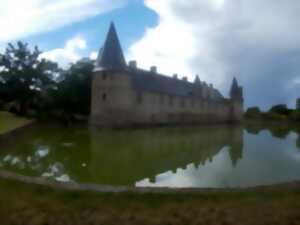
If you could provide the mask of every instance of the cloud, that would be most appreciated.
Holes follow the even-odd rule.
[[[82,56],[81,51],[85,49],[86,49],[87,45],[86,40],[79,36],[77,36],[73,38],[67,41],[67,42],[63,48],[59,48],[55,49],[45,52],[41,55],[41,58],[44,58],[58,63],[61,67],[66,68],[71,64],[69,63],[74,63],[80,59],[82,58]]]
[[[226,95],[233,77],[236,76],[245,89],[246,105],[258,105],[264,108],[269,108],[272,104],[283,103],[292,104],[299,95],[299,85],[287,85],[297,78],[300,73],[299,63],[300,59],[300,30],[296,28],[300,26],[300,2],[292,0],[279,0],[275,2],[271,0],[238,0],[234,1],[226,0],[167,0],[163,1],[157,0],[145,0],[145,5],[156,12],[160,20],[156,27],[148,28],[143,38],[129,48],[127,54],[130,59],[138,59],[139,65],[147,68],[155,63],[161,72],[169,74],[178,73],[193,79],[195,74],[199,74],[201,79],[215,84]]]
[[[99,14],[104,13],[122,6],[126,0],[116,0],[112,1],[108,0],[69,0],[65,1],[59,0],[0,0],[0,26],[2,31],[0,37],[0,42],[10,41],[30,35],[38,33],[50,31],[75,22],[80,21]]]
[[[90,53],[90,59],[92,60],[96,60],[98,56],[98,52],[94,51]]]

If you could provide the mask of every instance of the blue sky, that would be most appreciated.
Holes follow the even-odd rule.
[[[56,61],[64,68],[83,57],[95,57],[104,40],[110,22],[114,21],[116,25],[127,60],[134,59],[138,61],[138,66],[146,69],[153,65],[158,66],[158,71],[168,75],[176,73],[181,77],[187,76],[191,82],[198,73],[201,80],[213,84],[227,97],[233,76],[237,77],[240,84],[244,86],[246,107],[257,105],[264,109],[268,109],[272,105],[282,103],[294,107],[296,98],[300,96],[300,30],[295,28],[300,26],[300,1],[292,0],[234,0],[113,0],[0,0],[0,26],[2,30],[0,37],[0,52],[4,52],[5,44],[19,40],[27,41],[30,45],[37,45],[44,52],[43,57]]]
[[[130,45],[132,45],[142,37],[147,27],[154,27],[157,23],[157,17],[156,13],[145,6],[142,0],[134,0],[127,3],[124,7],[102,14],[87,19],[82,21],[72,23],[68,25],[52,31],[20,39],[29,43],[36,44],[44,51],[48,51],[57,48],[63,48],[66,42],[72,37],[82,37],[87,43],[87,47],[80,53],[83,55],[89,57],[89,54],[93,51],[97,51],[103,43],[107,33],[110,22],[113,21],[117,28],[124,50],[128,49]]]

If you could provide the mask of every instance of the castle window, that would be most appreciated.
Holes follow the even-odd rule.
[[[105,72],[103,72],[102,77],[103,80],[106,80],[107,78],[107,73]]]
[[[198,105],[199,108],[203,108],[201,100]]]
[[[105,101],[107,100],[107,94],[105,92],[102,96],[102,100]]]
[[[169,106],[173,106],[173,102],[174,102],[173,96],[169,96]]]
[[[191,107],[195,107],[195,100],[196,99],[192,98],[191,103]]]
[[[143,100],[143,97],[141,92],[138,92],[137,95],[137,99],[136,99],[138,104],[142,104]]]
[[[180,106],[184,108],[185,106],[185,100],[186,99],[182,98],[180,104]]]
[[[163,94],[160,94],[160,104],[164,104],[164,98]]]

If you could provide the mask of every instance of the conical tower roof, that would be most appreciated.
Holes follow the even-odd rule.
[[[103,69],[110,70],[122,70],[126,68],[126,63],[118,36],[115,27],[114,23],[112,22],[109,29],[104,45],[100,50],[96,63],[96,67]]]
[[[234,76],[232,83],[230,91],[230,95],[231,97],[235,97],[237,95],[239,88],[238,83],[236,78]]]
[[[201,82],[199,76],[200,75],[196,75],[194,82],[196,84],[201,84]]]

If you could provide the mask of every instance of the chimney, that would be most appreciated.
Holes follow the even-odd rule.
[[[173,74],[173,78],[177,80],[178,78],[178,74]]]
[[[188,78],[186,76],[182,78],[182,80],[187,82],[188,80]]]
[[[156,66],[152,66],[150,69],[151,72],[153,73],[157,73],[157,67]]]
[[[133,69],[136,69],[137,67],[137,61],[133,60],[129,62],[129,67]]]

